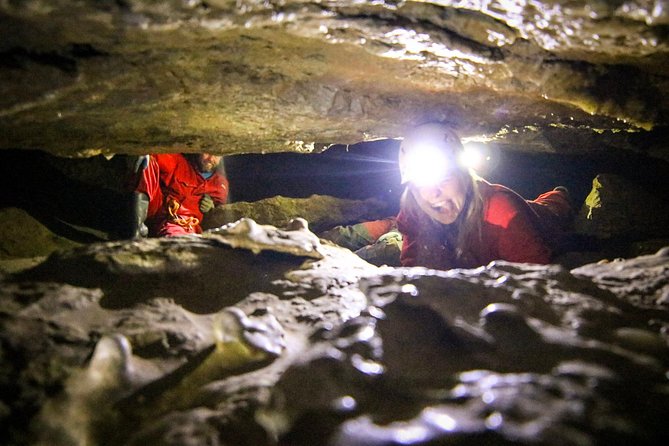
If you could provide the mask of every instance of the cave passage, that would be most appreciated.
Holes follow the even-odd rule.
[[[101,156],[85,159],[64,159],[36,150],[7,150],[0,153],[1,167],[0,184],[4,193],[0,195],[0,207],[16,207],[24,209],[55,233],[76,241],[87,242],[103,239],[124,239],[131,216],[130,197],[133,185],[132,167],[137,157],[120,155],[107,159]],[[308,154],[288,153],[227,155],[224,162],[231,189],[230,202],[252,202],[279,195],[286,197],[303,198],[314,194],[359,200],[373,198],[382,199],[394,213],[398,208],[402,189],[396,160],[399,144],[398,140],[386,139],[349,145],[334,145],[320,153]],[[529,200],[559,185],[568,187],[576,206],[580,207],[592,186],[592,180],[597,174],[612,173],[622,176],[660,197],[669,196],[669,185],[666,181],[669,163],[638,154],[609,152],[590,156],[498,151],[499,155],[495,168],[484,176],[489,181],[506,185]]]

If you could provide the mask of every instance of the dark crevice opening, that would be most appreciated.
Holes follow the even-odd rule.
[[[137,157],[120,155],[108,160],[101,158],[67,160],[35,150],[5,150],[0,153],[0,186],[4,192],[0,197],[0,207],[17,207],[25,210],[55,233],[77,241],[86,242],[95,241],[96,237],[77,229],[83,227],[109,234],[110,239],[125,238],[132,217],[130,197],[133,185],[132,168]],[[315,194],[355,200],[374,198],[387,202],[391,216],[397,212],[402,191],[396,159],[399,143],[395,140],[381,140],[350,145],[335,145],[321,153],[311,154],[286,153],[230,155],[225,158],[225,168],[231,187],[231,202],[252,202],[280,195],[285,197],[304,198]],[[489,181],[507,185],[529,200],[559,185],[565,186],[570,190],[576,206],[580,207],[591,189],[596,174],[611,173],[622,176],[660,198],[669,197],[669,184],[666,180],[669,164],[665,161],[638,153],[612,151],[591,155],[536,154],[502,151],[496,168],[485,176]]]

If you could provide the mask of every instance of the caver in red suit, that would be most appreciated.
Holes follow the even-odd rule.
[[[568,192],[563,186],[543,194],[534,200],[527,201],[510,189],[500,185],[489,183],[474,173],[465,149],[459,137],[449,125],[439,122],[428,122],[416,126],[407,132],[400,145],[398,161],[402,182],[406,187],[401,203],[397,223],[404,240],[399,262],[404,266],[422,266],[437,269],[470,268],[485,265],[494,260],[503,260],[512,262],[545,264],[550,262],[557,251],[567,240],[567,230],[574,216]]]
[[[567,228],[573,217],[574,213],[566,190],[554,190],[541,195],[534,200],[525,200],[515,192],[501,185],[491,184],[484,180],[478,179],[478,189],[483,201],[483,220],[480,227],[480,234],[471,234],[461,251],[457,254],[452,247],[456,245],[457,234],[453,233],[454,225],[443,225],[432,220],[423,213],[401,210],[398,216],[398,228],[403,235],[403,245],[400,259],[403,266],[423,266],[436,269],[469,268],[485,265],[494,260],[504,260],[514,262],[545,264],[550,262],[555,252],[564,242]]]
[[[225,204],[227,200],[229,184],[226,178],[214,168],[209,172],[200,172],[195,161],[189,160],[183,154],[158,154],[149,156],[148,166],[143,170],[141,180],[135,191],[148,197],[148,209],[146,213],[146,225],[149,230],[149,235],[156,236],[173,236],[197,233],[203,233],[200,224],[204,215],[202,209],[207,211],[216,205]],[[193,155],[193,160],[198,156],[212,156],[211,155]],[[207,202],[208,206],[202,206],[203,200]]]

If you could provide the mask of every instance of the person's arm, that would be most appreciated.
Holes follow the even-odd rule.
[[[150,156],[154,160],[162,174],[171,173],[175,170],[181,156],[177,154],[154,154]]]
[[[329,240],[338,245],[354,251],[358,250],[375,242],[377,240],[372,238],[364,224],[360,223],[360,224],[341,226],[337,226],[320,234],[320,237]]]
[[[220,176],[222,175],[217,175],[215,181],[217,186],[208,191],[208,195],[210,196],[213,201],[215,206],[226,204],[228,199],[229,191],[229,183],[226,177]]]

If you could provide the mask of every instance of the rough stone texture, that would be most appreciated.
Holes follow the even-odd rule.
[[[52,255],[33,269],[0,275],[0,444],[86,444],[373,445],[380,444],[667,444],[668,253],[568,269],[499,263],[472,271],[375,268],[350,252],[301,233],[246,225],[237,233],[213,233],[202,237],[97,243]],[[0,0],[0,147],[3,157],[3,206],[38,208],[71,225],[83,224],[109,232],[124,214],[118,200],[134,158],[113,157],[111,164],[99,155],[210,151],[224,154],[318,151],[330,144],[401,136],[408,125],[428,118],[448,121],[466,138],[493,142],[500,149],[558,155],[584,155],[627,160],[616,169],[646,175],[631,159],[667,161],[669,10],[663,1],[493,1],[489,2],[184,0],[144,1]],[[48,162],[50,168],[81,181],[65,192],[36,167],[36,158],[17,156],[30,148],[88,160]],[[257,212],[262,224],[298,216]],[[656,238],[636,244],[641,253],[666,243]],[[36,173],[35,183],[23,184],[28,172]],[[14,191],[27,192],[16,204]],[[231,249],[231,239],[247,249]],[[570,169],[556,162],[550,170]]]
[[[0,209],[0,219],[3,223],[0,227],[0,260],[46,256],[56,250],[72,248],[79,245],[50,231],[37,220],[21,209],[13,208]]]
[[[68,156],[156,151],[212,151],[226,153],[317,150],[330,143],[352,143],[373,138],[400,136],[407,125],[427,118],[448,120],[465,136],[491,137],[500,144],[527,150],[566,153],[626,149],[667,159],[663,128],[667,125],[667,66],[669,11],[663,1],[637,0],[610,2],[523,1],[455,2],[382,1],[372,2],[330,1],[225,1],[175,0],[160,2],[130,0],[117,2],[32,0],[0,2],[0,148],[36,148]]]
[[[645,190],[637,185],[617,175],[603,174],[596,177],[593,181],[593,187],[586,199],[575,223],[577,231],[584,234],[590,234],[601,238],[624,237],[633,234],[647,238],[669,236],[669,211],[667,207],[666,197],[658,197],[651,191]]]
[[[306,219],[314,232],[319,232],[341,224],[348,224],[384,218],[391,215],[392,211],[388,209],[388,204],[381,201],[372,199],[364,200],[352,200],[338,199],[334,197],[313,195],[303,199],[278,196],[253,202],[238,202],[217,207],[207,214],[202,223],[203,229],[212,229],[238,220],[244,217],[250,218],[261,224],[268,224],[276,226],[286,226],[291,219],[299,218]]]
[[[666,414],[667,302],[651,299],[640,308],[632,294],[647,287],[663,289],[660,294],[667,292],[668,268],[666,250],[660,254],[613,265],[585,267],[572,273],[557,267],[532,267],[502,263],[475,270],[444,273],[421,269],[399,270],[363,280],[361,286],[373,306],[364,314],[318,336],[300,361],[284,374],[273,393],[273,404],[263,413],[265,425],[280,433],[288,444],[307,445],[472,444],[659,444],[669,438],[669,430],[660,419]],[[616,281],[626,281],[628,287],[615,286]]]
[[[0,422],[2,444],[219,444],[250,445],[533,444],[589,445],[600,444],[664,444],[669,437],[667,380],[669,329],[669,247],[654,255],[567,270],[558,266],[534,266],[501,262],[473,270],[440,271],[373,267],[346,250],[322,241],[312,242],[323,258],[310,258],[300,251],[273,250],[266,242],[281,232],[281,244],[303,245],[304,226],[285,229],[252,225],[233,233],[250,249],[233,249],[221,230],[198,237],[98,243],[54,255],[32,270],[0,278]]]
[[[248,247],[257,242],[266,249],[257,255],[244,249],[231,249],[224,234],[91,245],[54,255],[32,270],[6,277],[0,286],[1,348],[2,442],[12,444],[26,440],[62,444],[94,444],[110,442],[118,435],[122,444],[132,434],[123,427],[152,424],[159,411],[169,414],[179,405],[199,404],[202,397],[224,405],[227,389],[214,389],[216,383],[231,374],[232,383],[221,381],[220,386],[241,386],[238,392],[217,417],[234,419],[266,391],[307,341],[310,331],[321,325],[331,326],[358,314],[365,306],[364,296],[355,285],[361,276],[374,273],[377,269],[343,249],[317,243],[325,258],[304,263],[310,256],[286,253],[282,248],[268,249],[265,242],[277,228],[258,227],[247,233]],[[282,239],[300,244],[304,238],[289,230]],[[114,423],[125,413],[136,417],[136,421],[124,420],[120,426]],[[263,370],[259,375],[251,373],[256,368]]]

